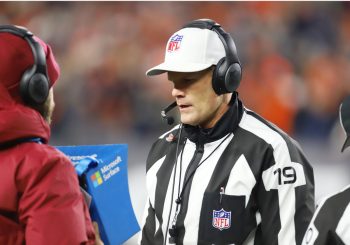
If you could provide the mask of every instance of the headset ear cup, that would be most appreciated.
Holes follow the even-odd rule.
[[[39,73],[33,74],[35,70],[34,66],[32,68],[25,71],[20,82],[20,91],[22,98],[26,104],[27,103],[33,105],[39,104],[43,104],[46,100],[49,93],[49,83],[47,79],[43,74]]]
[[[225,87],[224,80],[224,74],[222,70],[223,68],[223,64],[225,61],[225,57],[221,58],[215,67],[215,68],[213,72],[212,81],[212,86],[216,94],[221,95],[219,94],[223,94],[225,89],[223,88]]]
[[[226,93],[231,93],[235,91],[239,87],[242,75],[241,67],[239,63],[235,63],[231,65],[227,68],[225,57],[220,60],[214,70],[213,75],[212,82],[212,86],[216,94],[220,95]]]
[[[28,89],[30,80],[34,73],[35,69],[32,65],[32,67],[26,70],[25,71],[22,76],[20,82],[20,91],[21,97],[25,103],[31,102],[28,94]]]
[[[242,75],[241,67],[238,63],[234,63],[227,69],[224,80],[225,80],[225,88],[227,92],[234,92],[239,87]]]
[[[49,83],[44,75],[40,73],[36,73],[30,80],[28,85],[28,90],[31,101],[36,104],[43,104],[46,100],[48,96],[49,92]]]

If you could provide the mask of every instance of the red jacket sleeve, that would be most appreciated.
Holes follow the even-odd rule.
[[[95,239],[95,235],[86,204],[80,190],[77,176],[73,167],[69,160],[60,153],[48,146],[42,146],[41,150],[49,151],[42,154],[36,154],[30,153],[24,158],[20,168],[18,170],[17,179],[18,187],[22,192],[20,198],[18,210],[19,216],[19,221],[25,229],[25,239],[27,245],[37,245],[58,244],[63,245],[94,244]]]

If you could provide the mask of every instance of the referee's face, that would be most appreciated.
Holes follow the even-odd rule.
[[[217,95],[212,88],[212,78],[213,68],[210,68],[203,71],[186,73],[182,72],[168,72],[168,78],[173,84],[172,95],[176,100],[180,113],[182,123],[197,126],[197,125],[203,128],[212,128],[215,124],[228,109],[228,105],[227,98],[228,94],[224,95]]]

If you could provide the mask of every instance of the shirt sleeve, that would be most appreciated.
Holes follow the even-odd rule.
[[[156,230],[156,220],[154,208],[152,207],[148,197],[147,202],[144,211],[142,224],[142,228],[139,239],[139,244],[144,245],[150,245],[154,244],[154,238]]]
[[[258,188],[258,209],[261,216],[261,224],[258,228],[261,229],[261,244],[279,244],[300,245],[307,227],[312,217],[314,210],[314,181],[313,170],[301,151],[297,146],[289,143],[274,148],[270,155],[265,160],[264,167],[261,178],[261,182]]]
[[[347,239],[349,240],[349,221],[348,216],[349,218],[350,203],[350,189],[349,187],[337,193],[323,199],[320,203],[308,227],[303,240],[303,245],[339,245],[348,244]]]
[[[25,237],[27,245],[62,244],[72,245],[79,244],[94,244],[95,236],[88,210],[79,187],[78,180],[73,167],[67,158],[56,156],[49,158],[43,158],[40,163],[34,163],[33,159],[25,158],[18,172],[18,186],[22,193],[19,202],[18,210],[20,223],[25,227]]]

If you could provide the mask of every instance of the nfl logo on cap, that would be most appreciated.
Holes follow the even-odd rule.
[[[213,227],[219,229],[221,232],[223,229],[227,229],[230,228],[231,224],[231,212],[232,211],[228,212],[223,209],[219,210],[220,211],[213,210],[213,221],[212,223]]]
[[[179,35],[177,34],[172,37],[171,38],[169,42],[167,50],[168,52],[172,52],[178,50],[180,47],[181,42],[183,38],[183,35]]]

